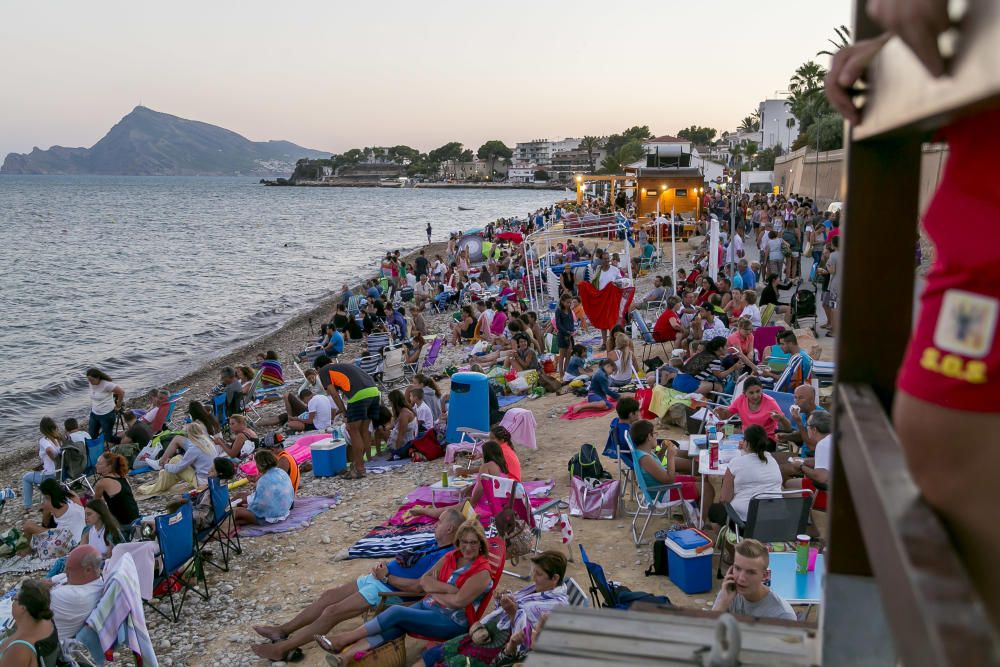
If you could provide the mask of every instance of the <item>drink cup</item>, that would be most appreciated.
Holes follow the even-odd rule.
[[[796,572],[800,574],[804,574],[808,571],[809,551],[811,539],[808,535],[801,534],[796,537],[797,542],[796,551]]]

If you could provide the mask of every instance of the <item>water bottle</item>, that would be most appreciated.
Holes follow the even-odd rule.
[[[706,430],[707,443],[709,448],[709,468],[714,470],[718,469],[719,461],[719,449],[718,434],[714,423],[708,426]]]

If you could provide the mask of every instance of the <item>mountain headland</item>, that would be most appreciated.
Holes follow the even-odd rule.
[[[203,122],[186,119],[138,106],[110,129],[104,137],[90,148],[72,148],[54,146],[47,150],[35,148],[28,154],[9,153],[0,169],[1,174],[82,174],[163,176],[226,175],[249,175],[253,176],[286,175],[294,170],[296,161],[303,158],[329,158],[330,152],[307,149],[287,141],[252,141],[235,132]]]

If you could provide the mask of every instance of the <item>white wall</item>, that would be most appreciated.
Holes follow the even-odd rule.
[[[761,118],[761,132],[762,136],[760,148],[770,148],[780,143],[787,152],[799,135],[799,125],[797,119],[790,131],[786,124],[788,119],[794,119],[786,100],[763,100],[758,107]]]

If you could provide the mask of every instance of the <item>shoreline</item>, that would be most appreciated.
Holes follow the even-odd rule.
[[[247,363],[256,352],[274,349],[283,360],[283,369],[288,379],[298,379],[298,373],[290,362],[296,353],[315,338],[315,333],[310,334],[310,320],[313,320],[313,331],[318,331],[319,326],[331,319],[339,299],[339,292],[335,292],[298,312],[271,331],[256,336],[230,349],[214,353],[189,372],[139,393],[130,393],[127,386],[125,408],[144,406],[158,388],[164,388],[172,392],[185,387],[191,388],[184,398],[207,395],[209,390],[217,384],[220,370],[224,367]],[[17,486],[21,474],[32,466],[31,461],[37,457],[36,443],[37,432],[27,432],[12,439],[9,448],[0,453],[0,476],[10,478],[13,474],[16,478],[12,485]],[[444,255],[448,241],[433,241],[429,243],[401,250],[401,258],[408,262],[422,250],[432,258],[435,253]],[[353,282],[349,279],[344,280],[352,290],[378,274],[375,270],[361,276]],[[171,421],[175,423],[186,411],[179,404]],[[85,428],[87,415],[75,415]],[[352,341],[346,341],[345,352],[350,348]],[[61,425],[65,415],[55,419]],[[372,257],[372,261],[377,262],[379,257]]]
[[[383,185],[375,181],[345,181],[341,182],[325,181],[298,181],[294,183],[290,181],[281,182],[262,179],[260,184],[271,187],[329,187],[360,188],[401,189],[473,189],[496,190],[524,190],[561,191],[566,189],[568,185],[552,183],[539,184],[533,183],[419,183],[409,187],[393,185]]]

